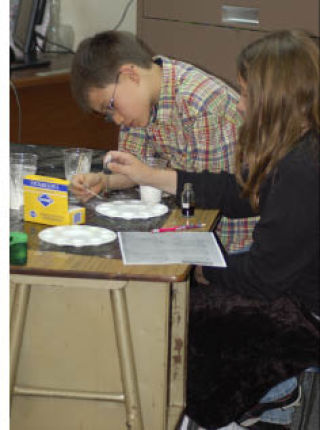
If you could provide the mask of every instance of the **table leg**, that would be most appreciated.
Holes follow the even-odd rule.
[[[123,288],[110,291],[113,313],[116,337],[119,354],[120,366],[125,397],[125,401],[127,421],[126,423],[128,430],[143,430],[142,412],[137,381],[137,376],[134,358],[132,343],[125,292]]]
[[[25,321],[30,293],[31,285],[21,284],[15,284],[15,290],[13,300],[10,322],[10,401],[12,407],[12,400],[13,390],[15,385],[17,368],[22,341],[23,334]]]

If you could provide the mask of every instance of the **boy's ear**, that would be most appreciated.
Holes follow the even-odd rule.
[[[134,82],[139,84],[141,78],[139,69],[136,65],[132,64],[124,64],[119,68],[119,72],[120,72],[125,75]]]

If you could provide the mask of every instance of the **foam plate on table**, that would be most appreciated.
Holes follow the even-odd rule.
[[[117,201],[108,202],[97,205],[95,209],[97,213],[105,216],[112,217],[116,217],[126,219],[145,219],[160,216],[168,212],[168,207],[162,203],[150,204],[146,203],[139,200],[115,200]]]
[[[99,227],[83,225],[72,225],[70,226],[59,226],[46,228],[39,233],[39,238],[45,242],[60,246],[72,246],[76,247],[87,246],[97,246],[114,241],[117,237],[116,233],[108,229]]]

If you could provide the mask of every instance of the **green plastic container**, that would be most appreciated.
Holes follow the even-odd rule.
[[[28,236],[26,233],[20,232],[11,232],[10,235],[10,264],[15,265],[22,265],[26,264],[27,260],[27,246]]]

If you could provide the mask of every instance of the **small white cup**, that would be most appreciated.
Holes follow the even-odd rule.
[[[162,192],[161,190],[151,186],[140,185],[140,197],[143,202],[148,203],[159,203],[161,200]]]
[[[152,186],[144,185],[140,185],[140,197],[143,202],[148,203],[153,203],[151,204],[159,203],[161,200],[162,195],[162,191]],[[165,160],[154,157],[147,157],[142,161],[148,165],[152,167],[159,168],[165,168],[167,165],[167,161]]]

